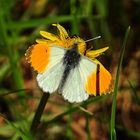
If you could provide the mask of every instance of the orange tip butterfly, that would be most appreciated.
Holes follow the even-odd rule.
[[[97,49],[95,52],[89,52],[86,56],[80,52],[78,39],[74,38],[74,40],[70,46],[68,47],[62,46],[56,44],[44,42],[40,42],[32,46],[27,50],[26,54],[26,58],[29,63],[30,63],[34,70],[36,70],[38,74],[37,77],[37,81],[40,88],[45,92],[53,93],[53,92],[57,91],[62,94],[62,95],[66,101],[67,100],[72,103],[75,102],[81,102],[87,100],[89,97],[89,95],[94,95],[95,97],[98,93],[100,95],[105,94],[111,92],[112,78],[111,74],[107,71],[101,63],[95,59],[96,60],[91,60],[88,56],[93,55],[93,54],[98,56],[99,53],[101,53],[107,49],[102,50],[102,49],[96,53]]]

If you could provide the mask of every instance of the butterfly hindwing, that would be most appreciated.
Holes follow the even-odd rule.
[[[68,76],[66,81],[65,82],[64,86],[61,92],[62,92],[63,97],[70,102],[80,102],[85,100],[90,96],[85,92],[84,85],[84,84],[79,71],[78,66],[75,67],[75,68],[70,71],[69,76]]]
[[[98,64],[97,65],[97,69],[95,74],[94,70],[90,75],[91,76],[87,77],[86,89],[89,94],[97,93],[96,94],[96,95],[99,94],[99,95],[106,94],[112,92],[113,86],[112,77],[111,75],[100,62],[96,60],[94,60],[94,63]],[[93,85],[90,84],[94,81]]]
[[[85,92],[86,90],[87,94],[94,95],[96,96],[97,94],[101,95],[107,93],[107,92],[111,92],[111,88],[110,88],[111,86],[112,78],[110,74],[104,67],[101,63],[98,63],[98,61],[92,61],[88,59],[83,57],[82,61],[80,63],[79,67],[82,79],[84,79]]]
[[[80,76],[82,77],[83,85],[86,93],[89,94],[88,90],[87,92],[86,84],[88,80],[88,78],[91,74],[92,73],[94,72],[96,75],[97,66],[98,65],[87,58],[83,56],[79,65]],[[95,82],[94,80],[90,82],[90,85],[94,87],[96,80]],[[94,95],[96,95],[96,93],[94,92],[91,93]]]

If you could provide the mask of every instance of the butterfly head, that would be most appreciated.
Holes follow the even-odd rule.
[[[86,50],[86,44],[84,40],[79,37],[75,36],[74,36],[70,38],[69,48],[72,48],[77,50],[77,53],[78,51],[81,55],[85,55],[84,54]]]

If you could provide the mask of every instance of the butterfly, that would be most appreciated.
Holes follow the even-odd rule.
[[[65,31],[63,27],[58,24],[58,28],[60,31],[60,37],[52,35],[47,33],[47,35],[49,35],[50,40],[46,40],[44,41],[40,40],[35,44],[28,49],[26,53],[26,58],[33,68],[33,69],[37,71],[37,78],[38,85],[43,91],[47,93],[49,92],[50,94],[56,91],[57,91],[62,94],[65,100],[66,100],[72,103],[75,102],[81,102],[87,100],[89,97],[89,95],[94,95],[95,97],[98,93],[100,95],[108,93],[111,91],[112,80],[112,76],[111,75],[98,60],[94,59],[95,60],[92,60],[88,57],[95,55],[93,56],[97,56],[107,49],[107,48],[94,51],[88,51],[87,56],[85,55],[84,54],[86,50],[87,49],[83,50],[85,43],[81,38],[77,37],[65,37],[66,33],[62,32],[63,30]],[[46,32],[42,32],[45,33],[42,35],[46,35]],[[56,39],[51,39],[54,38]]]

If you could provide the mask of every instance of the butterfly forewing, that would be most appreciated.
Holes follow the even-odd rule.
[[[44,92],[49,92],[51,93],[57,90],[59,85],[62,78],[63,72],[64,72],[63,59],[65,52],[65,50],[61,48],[57,47],[51,47],[50,56],[49,61],[50,59],[48,66],[47,66],[45,71],[42,73],[40,73],[37,75],[37,79],[39,87],[43,89]]]

